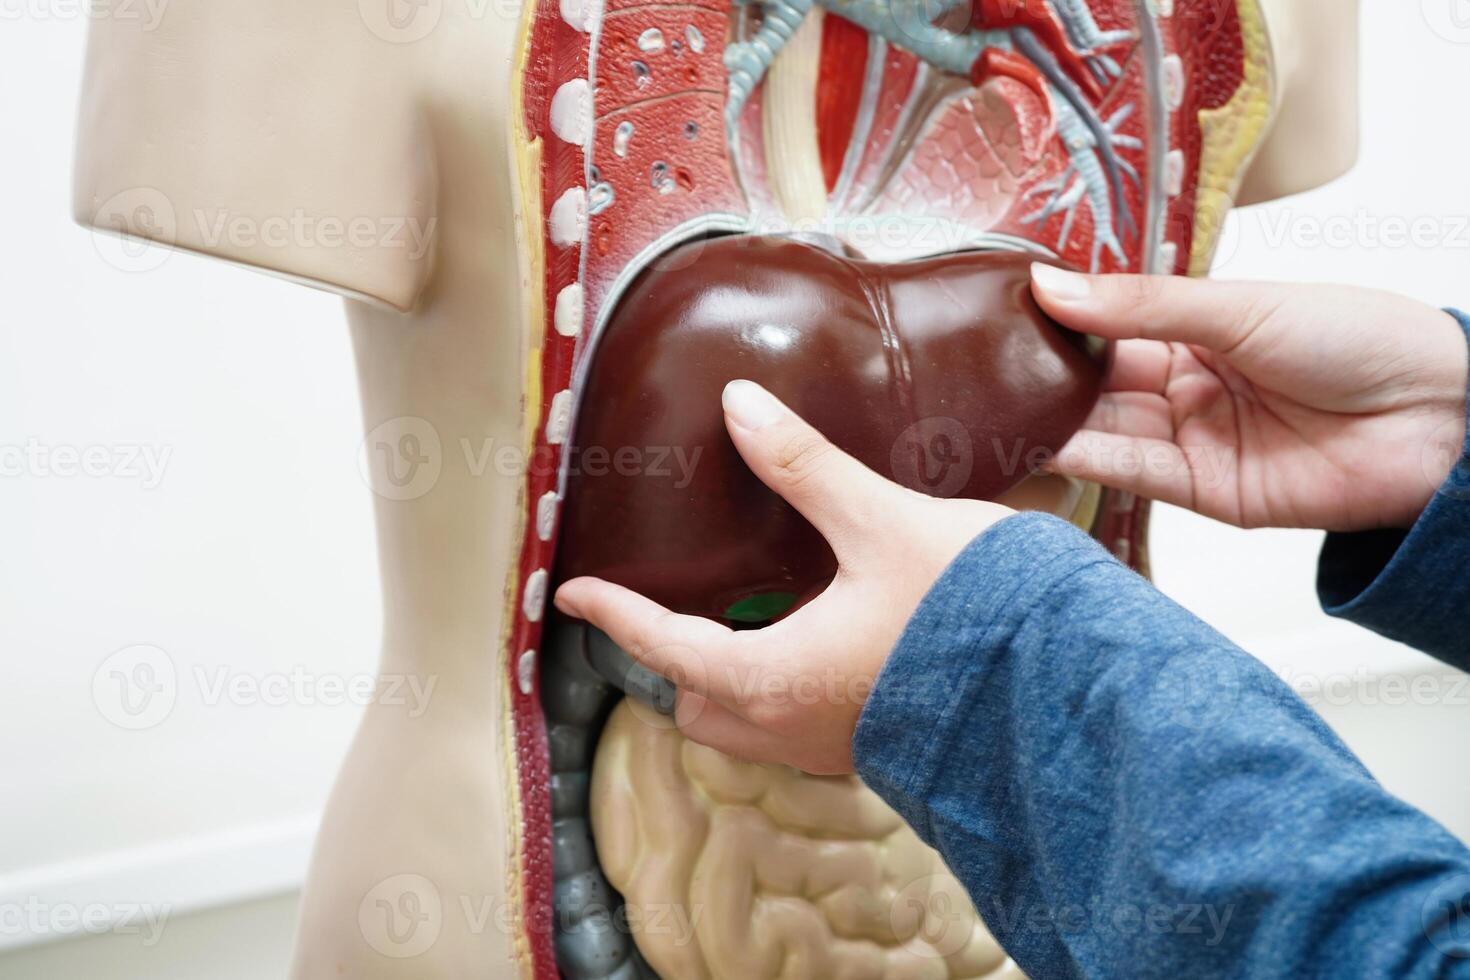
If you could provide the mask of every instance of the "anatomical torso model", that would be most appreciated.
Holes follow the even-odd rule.
[[[744,625],[768,621],[808,598],[832,572],[822,540],[743,472],[719,428],[718,390],[735,376],[762,381],[876,470],[925,492],[991,497],[1064,515],[1143,568],[1146,502],[1032,471],[1078,427],[1095,397],[1107,353],[1051,325],[1030,300],[1025,270],[1030,258],[1103,272],[1206,273],[1227,209],[1314,186],[1350,165],[1355,148],[1355,8],[1338,0],[699,0],[688,4],[631,0],[175,0],[154,24],[113,17],[93,23],[75,183],[78,220],[304,281],[347,296],[374,478],[385,606],[383,673],[436,675],[435,699],[421,717],[386,702],[369,707],[326,812],[303,899],[294,969],[308,977],[967,977],[1017,975],[942,862],[858,781],[743,764],[685,741],[665,719],[672,689],[594,631],[549,615],[548,595],[560,578],[587,572],[625,582],[673,607]]]

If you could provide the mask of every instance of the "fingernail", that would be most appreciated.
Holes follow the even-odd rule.
[[[759,430],[781,418],[785,410],[783,405],[760,385],[746,380],[735,380],[727,384],[722,393],[722,405],[725,412],[741,427],[750,430]]]
[[[562,587],[558,588],[553,596],[553,604],[562,613],[575,618],[581,618],[577,607],[574,602],[563,594],[567,590],[564,583]]]
[[[1091,290],[1089,278],[1077,273],[1040,263],[1032,263],[1031,268],[1031,277],[1034,284],[1039,287],[1050,299],[1062,301],[1080,301],[1089,297]]]

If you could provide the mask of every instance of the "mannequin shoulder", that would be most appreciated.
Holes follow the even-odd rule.
[[[411,67],[399,54],[401,47],[375,33],[353,0],[173,0],[135,16],[93,19],[81,100],[74,185],[74,216],[84,225],[137,236],[286,276],[334,291],[407,309],[426,285],[432,262],[436,168]]]
[[[1236,202],[1241,205],[1264,202],[1315,188],[1343,174],[1356,163],[1358,152],[1359,73],[1358,62],[1360,0],[1260,0],[1271,42],[1275,80],[1275,97],[1270,128],[1245,177]]]

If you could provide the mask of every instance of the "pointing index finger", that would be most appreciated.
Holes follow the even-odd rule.
[[[895,494],[901,491],[835,445],[765,389],[749,381],[737,380],[726,386],[722,399],[728,429],[737,449],[753,473],[790,504],[822,534],[842,562],[866,546],[874,517],[892,506]]]
[[[731,681],[737,651],[732,630],[702,617],[676,614],[626,588],[599,579],[583,577],[569,581],[558,589],[554,603],[562,612],[587,621],[604,632],[632,658],[683,689],[720,701],[729,701],[734,693]]]

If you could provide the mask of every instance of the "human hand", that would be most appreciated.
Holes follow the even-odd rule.
[[[975,536],[1014,511],[995,503],[929,497],[884,479],[836,447],[763,388],[746,380],[727,385],[723,397],[726,424],[733,442],[751,470],[824,534],[840,565],[832,584],[813,601],[768,628],[736,632],[705,618],[675,614],[624,588],[593,578],[574,579],[561,586],[554,599],[559,610],[600,627],[635,660],[679,685],[674,721],[689,738],[745,760],[788,764],[818,775],[852,771],[851,740],[861,711],[878,673],[920,601],[947,566]]]
[[[1158,276],[1085,276],[1035,264],[1032,288],[1041,306],[1057,320],[1078,331],[1118,341],[1105,391],[1088,421],[1054,460],[1053,470],[1172,503],[1239,526],[1311,527],[1337,531],[1412,525],[1448,474],[1465,438],[1467,351],[1464,333],[1449,314],[1404,297],[1355,287],[1221,282]]]

